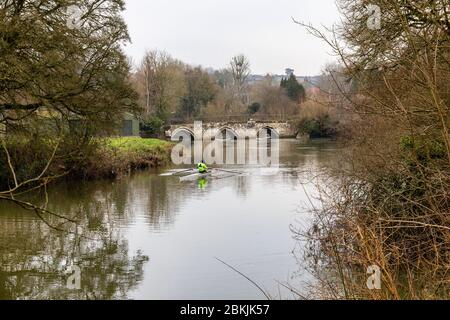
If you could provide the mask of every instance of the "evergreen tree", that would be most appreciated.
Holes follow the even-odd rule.
[[[297,80],[294,74],[290,74],[289,78],[284,78],[281,80],[280,87],[284,89],[289,98],[294,101],[299,102],[304,101],[306,97],[305,89],[304,88]]]

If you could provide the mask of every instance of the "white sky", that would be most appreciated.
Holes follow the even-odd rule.
[[[324,43],[310,35],[301,27],[292,22],[291,17],[304,22],[309,22],[318,26],[322,24],[328,26],[338,21],[339,15],[334,0],[126,0],[126,11],[124,15],[133,44],[126,45],[125,52],[133,58],[134,63],[139,63],[146,50],[157,49],[164,50],[176,58],[190,64],[219,69],[227,66],[232,56],[243,52],[250,60],[253,74],[264,74],[268,73],[283,74],[286,67],[294,68],[297,75],[318,75],[325,64],[333,60],[329,50]]]

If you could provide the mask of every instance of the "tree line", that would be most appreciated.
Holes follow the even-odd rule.
[[[211,117],[225,117],[231,115],[294,115],[298,114],[301,103],[305,101],[306,97],[305,89],[292,74],[278,83],[268,74],[261,83],[251,84],[249,80],[251,73],[249,60],[243,55],[232,56],[228,67],[218,70],[205,69],[200,66],[191,66],[172,57],[164,51],[154,50],[146,52],[136,71],[131,78],[139,97],[137,102],[141,108],[142,122],[142,128],[152,134],[156,134],[169,120],[189,121]]]

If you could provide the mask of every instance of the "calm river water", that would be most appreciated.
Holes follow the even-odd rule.
[[[290,225],[306,227],[311,218],[305,191],[314,193],[314,184],[306,182],[336,158],[336,150],[334,142],[318,141],[303,143],[296,140],[280,140],[280,170],[274,175],[266,175],[257,168],[247,167],[243,168],[249,175],[209,181],[200,187],[197,182],[180,182],[178,177],[158,176],[162,172],[146,171],[115,181],[61,183],[49,189],[49,209],[60,214],[76,217],[77,224],[53,217],[46,217],[47,221],[64,232],[51,229],[33,213],[0,203],[0,299],[264,299],[263,294],[246,279],[221,262],[216,257],[232,266],[259,284],[274,297],[289,299],[293,296],[279,284],[287,282],[300,288],[308,276],[301,272],[297,257],[302,251],[301,245],[293,239]]]

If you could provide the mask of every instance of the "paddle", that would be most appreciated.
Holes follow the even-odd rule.
[[[215,168],[215,170],[226,172],[231,173],[239,174],[243,174],[243,172],[228,170]]]
[[[174,176],[178,176],[178,175],[189,171],[193,171],[196,169],[191,169],[193,168],[189,169],[188,169],[176,172],[177,173],[171,174]]]

